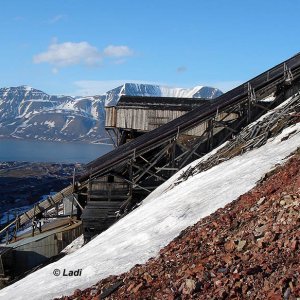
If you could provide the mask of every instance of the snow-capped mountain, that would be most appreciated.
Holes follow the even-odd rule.
[[[223,93],[219,89],[211,87],[203,86],[197,86],[193,88],[188,89],[184,88],[171,88],[171,87],[148,84],[125,83],[125,84],[114,89],[106,93],[106,106],[115,106],[122,95],[143,96],[169,97],[192,98],[201,98],[212,99],[218,97]]]
[[[0,137],[7,137],[24,138],[44,140],[67,141],[93,141],[101,139],[105,136],[104,127],[105,112],[103,99],[96,97],[75,98],[67,96],[52,96],[33,88],[25,86],[5,88],[0,89]]]
[[[164,87],[156,85],[127,83],[109,91],[105,95],[82,97],[61,96],[49,95],[39,90],[26,86],[3,88],[0,89],[0,138],[9,137],[27,139],[33,139],[53,141],[75,141],[96,142],[108,140],[104,129],[105,123],[105,105],[111,106],[117,103],[121,95],[142,96],[204,98],[211,99],[223,94],[220,90],[214,88],[198,86],[192,89],[172,88]]]

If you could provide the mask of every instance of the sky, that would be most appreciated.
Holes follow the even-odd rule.
[[[189,88],[199,85],[213,86],[226,91],[290,57],[300,51],[298,40],[300,31],[299,18],[300,0],[246,0],[242,1],[230,0],[116,0],[112,1],[102,0],[0,0],[1,6],[0,31],[1,35],[0,60],[0,87],[28,85],[50,94],[81,95],[92,95],[101,94],[126,82],[151,83],[174,87],[184,87]]]

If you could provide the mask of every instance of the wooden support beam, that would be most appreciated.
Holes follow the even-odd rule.
[[[132,198],[133,192],[133,162],[131,161],[129,161],[128,173],[129,179],[132,182],[129,185],[129,198]],[[135,157],[134,158],[135,160]]]
[[[112,136],[110,132],[110,129],[108,128],[107,127],[106,132],[109,136],[112,142],[113,142],[114,148],[117,148],[117,143],[116,145],[115,140]],[[115,133],[114,130],[113,132]]]
[[[263,109],[267,111],[269,111],[271,110],[267,107],[260,104],[256,102],[257,103],[255,103],[252,105]]]
[[[160,160],[165,154],[165,153],[172,145],[173,144],[169,144],[164,148],[157,154],[155,159],[151,161],[151,164],[145,169],[144,170],[138,177],[134,179],[134,183],[137,183],[142,177],[143,176]]]
[[[91,175],[88,182],[88,193],[87,200],[89,203],[90,199],[90,195],[92,188],[92,182]]]
[[[225,136],[218,144],[218,145],[222,145],[224,142],[228,140],[228,139],[232,134],[231,132],[226,135]],[[238,123],[237,125],[236,123],[236,127],[239,128],[247,118],[247,116],[243,116],[245,117],[242,117]]]
[[[133,184],[133,187],[137,186],[138,187],[150,193],[151,191],[144,187],[134,182],[133,182],[121,175],[114,173],[113,175],[121,179],[122,179],[128,183]]]
[[[55,203],[50,195],[49,197],[48,195],[47,200],[49,202],[50,206],[56,205],[55,204]]]
[[[27,217],[28,221],[31,219],[31,218],[26,211],[25,213],[24,211],[24,215]]]
[[[177,155],[175,159],[176,161],[180,159],[185,155],[191,151],[191,149],[186,147],[183,145],[179,143],[177,143],[177,144],[181,150],[182,151],[184,151],[181,154]],[[195,152],[194,155],[195,155],[200,158],[201,156],[199,155],[197,155],[199,154]]]
[[[80,204],[76,198],[74,194],[72,194],[73,198],[73,199],[80,208],[82,211],[84,209]]]
[[[36,203],[34,206],[33,219],[33,223],[34,222],[36,211]],[[34,236],[35,227],[34,224],[35,223],[31,224],[33,225],[32,228],[32,236]]]
[[[202,143],[206,140],[207,140],[208,130],[208,128],[207,128],[196,142],[193,146],[192,148],[180,164],[179,169],[180,169],[185,165],[188,160],[197,150]]]
[[[15,219],[14,221],[13,221],[6,226],[0,230],[0,234],[4,232],[8,229],[17,222],[16,221]]]
[[[168,171],[178,171],[178,168],[172,167],[156,167],[155,169],[158,171],[165,171],[163,170]]]
[[[74,195],[72,199],[71,210],[71,216],[70,214],[71,218],[73,217],[73,213],[74,201]]]
[[[171,166],[174,170],[175,167],[175,163],[176,149],[176,139],[175,139],[172,146],[171,151]]]
[[[217,127],[223,127],[229,130],[234,133],[237,133],[238,131],[234,129],[229,126],[224,122],[220,121],[216,121],[215,119],[214,123],[220,126]]]
[[[155,177],[160,180],[164,181],[168,180],[167,179],[155,173],[150,170],[148,170],[147,173],[152,176]],[[134,162],[133,167],[134,167],[140,170],[141,171],[145,170],[144,169],[144,168],[140,166],[135,163]]]
[[[208,121],[208,127],[207,142],[207,146],[208,152],[212,150],[213,138],[213,133],[214,125],[213,118],[209,120]]]

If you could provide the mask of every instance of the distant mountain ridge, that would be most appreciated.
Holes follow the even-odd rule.
[[[41,91],[28,86],[10,87],[0,89],[0,138],[10,138],[31,139],[53,141],[105,142],[109,140],[105,132],[105,106],[109,106],[116,105],[121,95],[144,96],[169,97],[203,98],[212,99],[222,94],[221,91],[215,88],[198,86],[192,89],[170,88],[156,85],[144,84],[125,83],[125,84],[109,91],[104,95],[80,97],[49,95]]]
[[[184,88],[173,88],[169,87],[150,84],[125,83],[125,84],[114,89],[106,93],[106,105],[111,106],[116,105],[121,95],[144,96],[168,97],[191,98],[201,98],[212,99],[218,97],[223,93],[219,89],[211,87],[203,86],[197,86],[193,88],[188,89]]]
[[[105,137],[104,125],[105,115],[104,107],[105,101],[99,97],[81,97],[75,98],[68,96],[52,96],[33,88],[25,86],[5,88],[0,89],[0,137],[8,137],[26,139],[32,139],[52,141],[78,141],[95,142]]]

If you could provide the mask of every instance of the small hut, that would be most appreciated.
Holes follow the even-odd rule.
[[[115,106],[110,106],[106,107],[106,121],[105,126],[109,134],[113,137],[117,139],[119,145],[144,133],[157,128],[179,117],[195,108],[200,106],[211,100],[195,98],[158,97],[132,96],[123,95]]]

